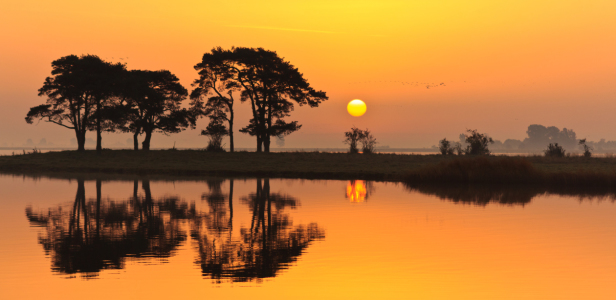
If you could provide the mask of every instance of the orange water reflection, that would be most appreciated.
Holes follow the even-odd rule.
[[[350,202],[358,203],[367,200],[368,195],[366,182],[362,180],[350,180],[347,186],[346,193],[346,198],[350,198]]]
[[[524,187],[479,187],[423,186],[410,187],[380,182],[361,182],[371,203],[353,205],[341,200],[345,181],[308,181],[269,179],[141,182],[102,181],[100,196],[94,181],[33,180],[0,176],[0,220],[6,226],[0,226],[0,259],[0,299],[7,299],[76,298],[89,292],[89,299],[195,299],[207,296],[216,299],[341,299],[614,299],[616,272],[616,196],[596,197],[591,200],[578,194],[555,195]],[[64,279],[92,275],[96,280]]]

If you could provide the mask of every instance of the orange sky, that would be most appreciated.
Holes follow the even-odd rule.
[[[110,61],[127,63],[128,69],[167,69],[176,74],[187,88],[196,77],[193,67],[205,52],[216,46],[227,48],[233,46],[260,47],[276,51],[296,66],[315,88],[325,90],[331,99],[315,109],[297,108],[290,119],[299,121],[305,127],[286,138],[286,147],[343,147],[343,132],[353,126],[371,129],[380,144],[395,147],[419,147],[435,145],[443,137],[454,139],[468,128],[487,133],[496,139],[524,138],[527,126],[535,123],[575,129],[578,137],[615,139],[616,85],[616,22],[614,1],[484,1],[174,1],[107,1],[98,3],[82,1],[4,1],[0,18],[0,102],[0,146],[21,146],[30,137],[36,144],[43,137],[57,145],[68,144],[75,134],[54,124],[27,125],[23,119],[29,108],[45,101],[36,92],[50,72],[51,61],[68,54],[95,54]],[[153,137],[153,147],[171,147],[175,140],[177,147],[203,147],[207,138],[198,136],[198,131],[189,131],[178,135]],[[356,98],[364,100],[368,106],[367,114],[358,118],[349,116],[345,109],[347,102]],[[249,116],[248,104],[237,107],[237,129],[247,124]],[[103,137],[106,146],[125,144],[130,135],[114,134]],[[254,139],[237,133],[236,147],[254,147]],[[445,84],[428,89],[426,84]],[[203,129],[207,122],[203,120],[198,125]],[[401,82],[420,83],[405,86]]]

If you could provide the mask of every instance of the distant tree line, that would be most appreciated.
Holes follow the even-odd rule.
[[[568,151],[582,150],[585,157],[591,157],[594,150],[597,149],[601,151],[616,149],[616,141],[612,142],[607,142],[603,139],[598,143],[587,141],[587,139],[577,139],[575,131],[565,128],[561,130],[554,126],[548,127],[534,124],[529,126],[527,132],[528,137],[522,140],[507,139],[504,143],[500,141],[491,139],[487,134],[482,134],[475,130],[467,130],[467,134],[460,134],[460,138],[458,142],[450,141],[446,139],[439,141],[438,151],[445,155],[461,154],[474,155],[483,155],[490,154],[488,147],[498,150],[521,151],[525,152],[530,151],[542,151],[546,156],[555,157],[564,157]]]
[[[554,126],[547,127],[542,125],[534,124],[528,127],[527,133],[527,137],[522,140],[516,139],[506,139],[505,141],[495,140],[490,145],[490,149],[499,151],[520,152],[538,152],[543,151],[551,144],[557,144],[565,150],[570,152],[581,151],[585,153],[589,150],[594,150],[602,152],[611,151],[616,151],[616,141],[606,141],[604,138],[597,142],[584,140],[584,144],[580,144],[580,140],[572,129],[563,128],[562,130]],[[458,141],[447,141],[455,151],[455,147],[459,143],[462,150],[468,146],[466,134],[460,134]]]
[[[489,144],[494,143],[493,139],[485,134],[481,134],[476,130],[472,130],[468,129],[466,134],[461,134],[460,138],[461,142],[452,143],[446,139],[441,140],[439,143],[439,151],[444,155],[490,155]]]
[[[68,55],[52,62],[52,72],[39,90],[39,96],[47,96],[46,103],[31,108],[26,117],[28,124],[40,119],[75,131],[79,151],[85,150],[86,136],[87,131],[96,131],[96,148],[99,153],[102,149],[102,132],[124,132],[133,134],[134,149],[139,150],[139,135],[146,135],[141,143],[143,150],[149,150],[153,131],[165,134],[177,133],[189,128],[194,129],[199,118],[208,117],[210,122],[202,134],[211,138],[207,149],[214,151],[222,151],[222,139],[228,135],[230,142],[230,151],[234,150],[233,132],[235,99],[239,97],[240,102],[250,102],[252,114],[247,126],[238,130],[256,137],[258,152],[270,150],[271,136],[282,137],[300,129],[298,122],[285,120],[294,109],[294,104],[316,107],[328,98],[324,92],[314,90],[295,67],[272,51],[256,48],[232,48],[226,51],[219,47],[204,55],[201,62],[195,65],[200,77],[194,81],[189,103],[185,103],[189,95],[176,76],[167,70],[127,70],[126,64],[106,62],[95,55]]]

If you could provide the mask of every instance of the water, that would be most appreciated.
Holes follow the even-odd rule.
[[[76,299],[191,299],[195,298],[256,299],[544,299],[613,299],[616,294],[616,207],[611,196],[580,197],[545,194],[541,191],[506,187],[479,189],[436,187],[409,188],[399,184],[355,181],[322,181],[267,179],[149,180],[125,181],[36,178],[0,175],[0,299]]]

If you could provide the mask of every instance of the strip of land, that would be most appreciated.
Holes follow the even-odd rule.
[[[439,183],[504,183],[616,186],[616,158],[610,157],[591,158],[579,157],[552,158],[542,156],[520,157],[508,157],[498,156],[476,157],[432,155],[358,154],[315,152],[260,153],[250,152],[216,153],[194,150],[158,150],[152,151],[106,150],[99,155],[94,151],[67,151],[8,156],[0,156],[0,172],[16,174],[58,173],[126,175],[152,176],[156,175],[173,176],[208,176],[334,179],[349,180],[358,179],[412,183],[416,182]]]

